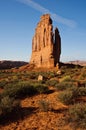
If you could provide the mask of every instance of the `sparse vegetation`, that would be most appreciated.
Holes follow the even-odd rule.
[[[77,103],[79,104],[74,104],[73,106],[69,108],[69,115],[68,119],[70,123],[72,123],[73,128],[80,127],[82,129],[86,129],[86,103]]]
[[[38,105],[39,105],[39,109],[44,112],[48,112],[50,108],[50,102],[45,100],[39,100]]]
[[[58,90],[62,90],[61,91],[74,87],[72,86],[75,86],[74,82],[61,82],[56,85],[55,84],[55,88]]]
[[[30,96],[34,95],[38,93],[39,94],[40,93],[44,93],[48,91],[48,87],[45,85],[37,83],[33,83],[35,84],[25,81],[27,82],[23,81],[21,82],[19,82],[14,84],[10,84],[6,86],[3,93],[2,92],[2,96],[7,96],[17,98],[25,97],[26,96]]]
[[[14,99],[15,98],[11,98],[8,96],[3,96],[5,97],[1,98],[0,103],[0,116],[6,116],[6,114],[9,114],[13,111],[19,108],[20,106],[20,102],[19,101]]]
[[[71,104],[73,103],[74,104],[77,98],[79,98],[81,96],[86,96],[86,88],[82,87],[79,88],[74,86],[72,87],[71,87],[62,92],[60,92],[58,96],[59,100],[65,104],[68,104],[66,105]]]
[[[49,91],[47,85],[42,84],[38,83],[32,85],[34,86],[34,87],[39,94],[46,93]]]
[[[68,126],[74,126],[74,128],[86,129],[86,108],[86,81],[86,76],[85,78],[86,69],[85,67],[81,68],[76,67],[72,68],[62,67],[61,70],[62,73],[59,75],[56,74],[56,71],[44,71],[46,72],[40,71],[37,72],[33,71],[34,72],[29,71],[21,72],[11,72],[8,70],[1,70],[0,73],[0,120],[4,119],[7,115],[13,115],[17,109],[21,108],[20,114],[27,115],[28,117],[28,113],[31,114],[31,118],[34,113],[37,113],[34,115],[39,116],[41,112],[41,118],[42,116],[42,112],[45,112],[42,119],[39,120],[47,120],[47,118],[49,118],[48,120],[51,122],[54,116],[54,123],[59,117],[62,125],[63,124],[61,119],[63,119],[63,123],[64,121],[66,126],[68,122]],[[38,81],[38,76],[40,75],[44,76],[42,81]],[[46,114],[48,115],[46,119],[44,118]],[[63,128],[60,124],[60,129],[64,129]],[[66,107],[66,111],[64,107],[64,105]],[[51,109],[51,105],[52,103],[52,107]],[[65,114],[65,118],[63,118],[64,116]],[[36,119],[39,118],[38,116]],[[30,116],[28,119],[29,120]]]
[[[69,75],[67,75],[63,77],[60,79],[60,82],[64,82],[71,81],[71,76]]]
[[[3,81],[0,81],[0,88],[2,88],[3,89],[7,83],[5,80],[1,80]]]
[[[56,80],[47,80],[46,83],[47,85],[55,87],[56,85],[57,87],[58,81]]]
[[[63,103],[67,105],[73,103],[74,101],[73,92],[68,90],[61,92],[58,96],[59,100]]]

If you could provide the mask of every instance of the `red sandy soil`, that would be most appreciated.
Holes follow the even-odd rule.
[[[0,87],[0,94],[3,90],[2,87],[1,89]]]
[[[54,91],[55,90],[51,87],[50,86],[51,93],[48,94],[44,94],[36,95],[32,97],[28,97],[24,99],[21,100],[21,104],[22,108],[17,114],[13,115],[10,116],[12,116],[11,119],[7,120],[9,119],[4,120],[0,126],[0,130],[74,130],[68,125],[64,125],[66,124],[61,123],[62,117],[63,119],[66,115],[66,111],[68,108],[68,106],[66,106],[59,102],[59,100],[57,98],[58,92]],[[50,110],[48,112],[44,112],[42,111],[41,110],[39,106],[39,100],[45,100],[49,102],[50,102]]]

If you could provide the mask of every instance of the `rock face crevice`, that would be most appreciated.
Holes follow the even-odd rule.
[[[61,40],[58,29],[56,28],[54,33],[53,30],[52,19],[51,19],[49,14],[44,14],[46,15],[41,16],[40,21],[37,25],[36,30],[35,28],[35,33],[32,40],[32,53],[31,57],[30,64],[34,64],[36,68],[37,67],[46,67],[48,68],[55,67],[60,60],[61,48]]]

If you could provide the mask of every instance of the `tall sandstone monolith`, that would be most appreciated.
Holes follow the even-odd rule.
[[[39,67],[43,68],[41,67],[50,68],[55,67],[58,63],[59,65],[61,50],[61,40],[58,29],[59,28],[55,28],[55,29],[54,33],[53,30],[52,19],[51,19],[49,14],[44,14],[46,15],[42,15],[40,19],[40,21],[37,25],[37,26],[35,30],[35,35],[33,36],[32,43],[32,53],[31,57],[30,64],[34,64],[37,68]]]

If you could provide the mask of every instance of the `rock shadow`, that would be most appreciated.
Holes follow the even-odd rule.
[[[44,94],[51,94],[55,92],[55,90],[49,90]]]
[[[19,122],[17,121],[23,120],[29,116],[30,116],[35,113],[37,112],[35,111],[39,108],[33,107],[24,107],[22,108],[21,108],[10,113],[6,115],[2,115],[0,118],[0,126],[6,125],[14,122]]]
[[[61,108],[59,109],[52,109],[51,111],[55,113],[58,113],[67,112],[68,108]]]

